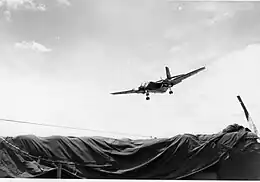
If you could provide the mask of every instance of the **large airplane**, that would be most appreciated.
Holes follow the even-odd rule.
[[[205,67],[202,67],[193,71],[183,74],[172,76],[168,67],[165,67],[166,71],[166,78],[158,81],[153,81],[147,82],[143,84],[136,89],[134,89],[123,91],[111,93],[111,94],[115,95],[122,94],[130,94],[134,93],[139,94],[146,94],[146,100],[148,100],[150,99],[149,94],[152,93],[165,93],[169,88],[169,94],[173,94],[173,92],[171,89],[173,86],[181,82],[185,79],[205,69]]]

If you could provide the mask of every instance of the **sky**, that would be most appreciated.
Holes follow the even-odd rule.
[[[170,137],[180,134],[188,133],[195,134],[212,134],[220,131],[229,125],[235,123],[248,127],[243,111],[236,97],[240,95],[245,103],[256,126],[260,128],[260,104],[259,100],[260,86],[259,58],[260,54],[260,26],[259,22],[260,10],[260,2],[234,1],[211,1],[137,0],[72,0],[0,0],[0,81],[1,85],[0,106],[0,119],[8,119],[99,130],[109,132],[113,131],[132,134],[128,136],[98,132],[86,131],[12,123],[0,121],[0,136],[14,136],[28,134],[33,134],[39,136],[62,135],[67,136],[99,136],[136,138],[140,135],[159,137]],[[135,88],[145,81],[156,81],[161,77],[165,78],[165,66],[169,67],[172,75],[185,73],[203,66],[207,69],[173,87],[174,95],[164,94],[151,94],[151,100],[146,101],[144,95],[113,95],[109,93]]]

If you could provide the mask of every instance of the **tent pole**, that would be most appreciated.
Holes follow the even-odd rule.
[[[247,120],[249,120],[249,113],[244,104],[240,96],[238,95],[237,97],[243,109]]]
[[[258,131],[256,127],[256,126],[253,121],[249,114],[248,109],[247,111],[246,107],[243,102],[240,96],[237,96],[238,99],[243,109],[247,120],[250,128],[258,137],[259,135]]]
[[[61,179],[61,175],[62,165],[61,163],[58,163],[57,176],[58,179]]]

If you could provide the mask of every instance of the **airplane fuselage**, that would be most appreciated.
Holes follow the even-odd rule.
[[[168,87],[162,86],[162,87],[155,89],[147,89],[148,92],[153,93],[165,93],[168,89]]]
[[[165,93],[168,89],[177,84],[181,82],[181,80],[179,79],[171,79],[173,80],[169,80],[164,82],[159,83],[155,82],[149,82],[145,88],[145,90],[151,93]]]

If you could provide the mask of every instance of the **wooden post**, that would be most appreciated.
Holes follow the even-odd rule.
[[[57,176],[58,179],[62,179],[61,178],[62,164],[60,163],[58,163]]]

